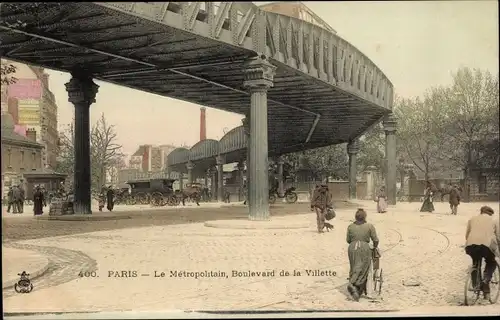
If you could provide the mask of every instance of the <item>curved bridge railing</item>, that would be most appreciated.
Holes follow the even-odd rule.
[[[220,41],[233,46],[243,47],[254,52],[266,54],[283,66],[288,66],[382,107],[392,110],[393,94],[393,85],[380,69],[366,56],[355,47],[341,37],[311,23],[282,15],[261,10],[255,5],[249,2],[119,2],[117,3],[95,3],[103,6],[157,22],[195,34]]]
[[[223,156],[235,151],[246,148],[247,144],[247,140],[243,126],[239,126],[234,128],[225,134],[219,141],[211,139],[206,139],[199,142],[189,149],[183,148],[175,148],[167,157],[167,165],[170,167],[174,167],[185,164],[189,161],[194,161],[206,159],[211,157],[214,158],[219,155]]]

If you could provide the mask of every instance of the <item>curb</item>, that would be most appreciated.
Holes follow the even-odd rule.
[[[40,268],[34,271],[29,272],[30,276],[30,280],[33,280],[41,276],[48,270],[50,263],[49,259],[44,256],[39,255],[45,259],[46,259],[46,263]],[[2,289],[5,290],[10,288],[14,286],[19,280],[17,279],[13,279],[2,283]]]

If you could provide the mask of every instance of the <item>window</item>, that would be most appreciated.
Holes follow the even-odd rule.
[[[31,166],[32,170],[36,170],[36,152],[32,152],[32,161]]]
[[[487,177],[483,175],[480,175],[478,181],[478,192],[482,194],[487,193]]]
[[[25,153],[24,151],[20,151],[20,161],[21,167],[24,167]]]

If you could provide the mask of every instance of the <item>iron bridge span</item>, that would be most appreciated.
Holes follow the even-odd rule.
[[[241,114],[249,113],[250,97],[243,85],[243,63],[250,57],[260,54],[266,55],[277,68],[273,86],[268,92],[269,155],[276,155],[350,141],[359,136],[392,110],[393,84],[371,60],[351,44],[337,35],[310,23],[282,15],[261,10],[251,2],[143,2],[116,3],[69,2],[65,3],[46,3],[35,11],[31,3],[1,3],[0,51],[3,58],[67,72],[82,67],[92,73],[94,78],[119,85]],[[179,166],[190,160],[196,161],[222,154],[234,158],[239,157],[247,142],[241,136],[241,128],[236,128],[231,137],[236,140],[216,143],[209,139],[188,150],[175,150],[168,164]],[[19,26],[18,21],[26,23]]]

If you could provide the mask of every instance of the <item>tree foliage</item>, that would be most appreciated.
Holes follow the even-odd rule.
[[[383,128],[382,123],[378,123],[366,132],[359,140],[360,151],[357,156],[357,168],[358,172],[366,171],[368,167],[373,166],[375,167],[383,173],[387,172],[386,171],[385,152],[385,134]]]
[[[452,85],[444,87],[432,87],[421,97],[403,99],[395,98],[394,111],[398,121],[397,134],[397,156],[414,165],[415,170],[420,172],[427,178],[441,174],[451,168],[457,170],[466,170],[471,167],[499,167],[499,155],[498,137],[499,129],[499,83],[498,74],[495,78],[490,72],[476,69],[462,68],[452,75]],[[360,140],[360,152],[358,156],[358,170],[365,170],[368,165],[375,166],[385,173],[385,143],[382,125],[377,125],[367,132]]]
[[[288,171],[293,178],[298,170],[310,170],[311,173],[316,179],[321,180],[330,177],[337,179],[347,179],[348,173],[348,167],[347,154],[345,149],[345,145],[334,145],[330,146],[319,148],[289,154],[282,156],[285,162],[284,171]]]
[[[13,76],[14,75],[17,69],[15,65],[9,63],[3,60],[2,60],[0,64],[1,72],[1,85],[5,85],[7,86],[16,82],[17,80],[18,79]]]
[[[498,73],[495,78],[490,72],[476,69],[461,68],[453,76],[453,84],[443,92],[442,103],[444,116],[443,129],[446,143],[441,146],[446,159],[453,165],[466,170],[471,167],[479,165],[486,158],[491,157],[490,165],[494,167],[498,157],[492,157],[492,152],[498,151],[498,142],[499,124],[499,82]]]
[[[398,122],[398,128],[397,135],[399,156],[414,165],[416,169],[424,174],[425,179],[429,179],[431,173],[438,172],[442,167],[442,154],[441,149],[443,134],[441,126],[443,122],[443,112],[441,111],[440,98],[442,90],[434,89],[424,95],[423,99],[418,98],[410,99],[399,99],[394,112]]]
[[[124,156],[122,152],[122,146],[117,143],[117,135],[114,126],[109,124],[103,113],[98,122],[92,126],[90,139],[91,145],[91,169],[92,189],[97,192],[106,181],[106,175],[114,168],[123,168]],[[60,134],[60,151],[58,164],[56,170],[60,172],[68,174],[68,178],[72,179],[74,170],[74,129],[73,125],[68,125]]]

